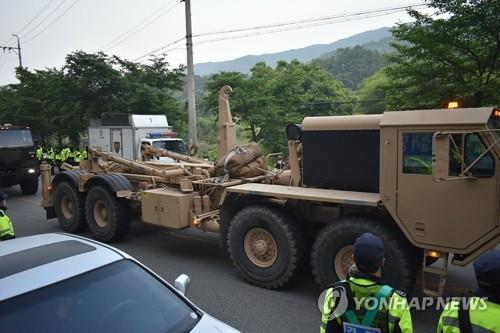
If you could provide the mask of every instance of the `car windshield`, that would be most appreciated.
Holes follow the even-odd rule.
[[[163,140],[159,141],[154,141],[152,145],[156,148],[160,148],[168,150],[174,152],[182,154],[187,154],[187,148],[185,143],[181,140]]]
[[[29,146],[33,146],[32,138],[31,134],[29,130],[0,130],[0,147],[12,147]]]
[[[122,333],[133,332],[187,332],[198,322],[200,315],[166,286],[152,275],[135,263],[128,260],[123,260],[11,299],[0,302],[0,331],[5,332],[73,332],[118,332]]]

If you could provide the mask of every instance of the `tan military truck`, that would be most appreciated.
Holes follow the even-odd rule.
[[[413,288],[418,269],[423,269],[423,289],[428,294],[442,294],[450,255],[452,264],[463,266],[500,242],[499,210],[499,144],[500,111],[493,108],[385,112],[381,115],[360,115],[305,118],[301,124],[287,126],[289,155],[282,170],[268,170],[257,145],[236,146],[235,127],[231,117],[228,99],[229,87],[223,87],[219,96],[218,161],[214,163],[145,146],[143,153],[171,157],[182,162],[170,165],[131,161],[100,150],[91,150],[90,159],[81,163],[79,169],[70,169],[51,178],[50,168],[43,167],[43,202],[48,218],[57,217],[64,231],[77,232],[88,226],[95,239],[113,242],[125,236],[132,219],[174,230],[190,228],[219,233],[221,245],[227,247],[234,265],[247,282],[267,288],[278,288],[291,281],[298,269],[310,261],[317,283],[323,287],[345,276],[351,264],[352,243],[363,232],[374,232],[385,241],[386,257],[382,278],[397,288],[408,290]],[[441,266],[429,265],[440,258]],[[433,277],[439,283],[429,284]]]

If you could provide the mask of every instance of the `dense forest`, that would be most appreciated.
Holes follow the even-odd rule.
[[[392,48],[370,49],[359,46],[338,49],[335,53],[304,63],[297,61],[280,61],[274,68],[264,63],[257,63],[248,74],[236,72],[220,72],[207,77],[196,77],[197,92],[198,131],[201,151],[213,155],[215,136],[218,89],[228,83],[234,90],[231,96],[232,115],[238,119],[239,141],[258,141],[265,151],[287,151],[284,130],[287,123],[300,122],[306,116],[380,113],[386,111],[445,107],[451,99],[463,107],[496,106],[500,103],[500,2],[472,0],[433,0],[427,2],[437,15],[430,16],[414,10],[408,11],[414,21],[398,25],[392,29]],[[166,114],[170,122],[181,136],[186,136],[185,67],[171,68],[165,57],[155,57],[144,65],[102,53],[90,54],[79,50],[67,55],[65,63],[61,68],[50,68],[35,70],[17,68],[17,83],[0,87],[0,123],[7,122],[30,125],[40,141],[55,144],[66,142],[81,146],[89,120],[107,112],[121,112],[145,114]]]

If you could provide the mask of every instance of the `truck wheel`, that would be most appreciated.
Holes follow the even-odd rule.
[[[94,238],[103,242],[112,242],[122,239],[128,231],[130,224],[130,216],[126,202],[121,199],[116,197],[104,187],[100,186],[93,186],[88,193],[85,204],[86,218],[88,225]]]
[[[281,287],[290,281],[303,262],[305,244],[303,237],[294,221],[274,207],[263,205],[254,205],[243,209],[236,214],[230,225],[228,236],[228,250],[234,265],[245,281],[258,286],[273,289]]]
[[[63,230],[70,233],[77,233],[84,230],[86,226],[85,221],[85,199],[83,194],[77,191],[78,190],[66,182],[61,182],[55,187],[54,201],[56,216]]]
[[[21,190],[23,195],[33,195],[37,193],[39,184],[38,177],[34,177],[22,181],[20,184]]]
[[[394,230],[386,226],[381,222],[359,217],[344,217],[328,225],[321,230],[314,243],[311,258],[311,263],[317,284],[323,289],[335,282],[344,279],[352,264],[353,245],[357,237],[366,232],[370,232],[378,236],[384,241],[385,251],[385,263],[382,269],[382,280],[397,289],[407,292],[413,288],[417,269],[410,244]]]

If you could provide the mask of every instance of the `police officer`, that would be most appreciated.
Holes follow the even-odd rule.
[[[87,146],[84,150],[83,149],[81,153],[82,157],[82,160],[87,160],[88,158],[88,147]]]
[[[10,239],[15,238],[15,233],[11,222],[9,218],[5,213],[7,209],[6,204],[7,195],[5,193],[1,192],[0,193],[0,240],[2,241]]]
[[[439,333],[453,333],[484,332],[500,332],[500,249],[482,254],[473,264],[478,286],[477,296],[472,297],[467,300],[467,307],[464,301],[455,301],[448,303],[439,320],[437,331]]]
[[[36,158],[40,161],[42,160],[43,156],[43,150],[42,146],[38,146],[38,148],[36,150]]]
[[[53,147],[50,147],[47,151],[47,158],[46,156],[47,163],[49,163],[52,167],[52,173],[55,173],[55,156],[56,154]]]
[[[385,261],[383,240],[371,233],[365,233],[356,239],[353,249],[353,257],[354,265],[351,269],[346,280],[335,283],[326,290],[325,299],[323,306],[320,333],[345,332],[412,332],[412,320],[405,294],[385,284],[381,279],[381,269]],[[343,303],[345,309],[339,309]]]
[[[64,149],[60,149],[62,150],[57,151],[57,149],[54,158],[56,167],[57,165],[58,171],[58,172],[61,171],[61,167],[64,160]]]

